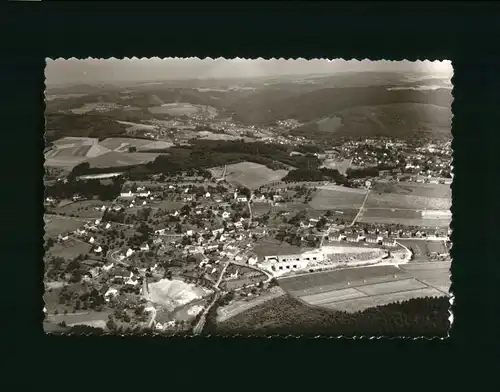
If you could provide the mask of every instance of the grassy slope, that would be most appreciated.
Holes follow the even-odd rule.
[[[216,326],[217,333],[224,334],[243,334],[264,335],[277,334],[310,335],[321,334],[351,336],[429,336],[446,336],[449,324],[448,319],[449,302],[447,298],[423,298],[382,306],[353,314],[308,307],[290,296],[283,296],[244,312]]]

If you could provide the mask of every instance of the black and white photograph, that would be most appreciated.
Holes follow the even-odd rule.
[[[209,58],[77,59],[46,59],[45,77],[44,220],[44,332],[53,334],[222,336],[433,337],[446,338],[453,320],[451,284],[452,126],[452,62],[444,60],[404,61]]]

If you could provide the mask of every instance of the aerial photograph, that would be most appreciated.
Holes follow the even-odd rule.
[[[453,320],[451,282],[452,86],[453,68],[450,61],[405,61],[189,58],[71,59],[45,60],[44,245],[44,332],[54,334],[209,336],[447,337]]]

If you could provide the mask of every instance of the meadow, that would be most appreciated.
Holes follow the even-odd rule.
[[[319,189],[316,193],[309,204],[313,209],[320,210],[343,209],[360,208],[366,193],[366,191],[360,191],[354,192],[346,188],[344,189]]]
[[[263,165],[251,162],[240,162],[242,163],[232,164],[227,166],[226,177],[226,181],[241,185],[251,189],[255,189],[272,182],[281,180],[289,172],[286,170],[273,170]],[[213,173],[215,175],[222,172],[214,169]]]

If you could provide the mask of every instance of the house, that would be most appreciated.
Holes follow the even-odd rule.
[[[115,206],[114,205],[113,210],[117,212],[123,211],[123,207],[121,206]]]
[[[112,297],[116,297],[118,294],[118,290],[113,288],[108,288],[110,289],[107,289],[104,295],[105,301],[109,302],[110,298]]]
[[[94,224],[97,226],[100,225],[101,221],[100,223],[100,220],[96,219],[98,220],[95,220]]]
[[[107,223],[105,227],[105,229],[107,229],[111,228],[111,224],[109,223]]]
[[[241,222],[235,222],[234,225],[236,228],[242,228],[243,226]]]
[[[99,246],[94,250],[96,254],[97,252],[98,254],[102,252],[102,250],[101,246]]]
[[[140,248],[141,251],[149,251],[150,248],[149,247],[148,243],[144,243]]]
[[[130,248],[129,248],[126,253],[126,257],[130,257],[134,252],[135,254],[134,250],[133,250]]]
[[[60,241],[67,241],[69,238],[69,236],[67,235],[59,235],[58,238]]]
[[[126,198],[127,197],[131,197],[135,195],[130,191],[125,193],[120,193],[120,197]]]
[[[224,228],[220,228],[212,230],[212,235],[217,236],[215,235],[222,234],[224,232]]]
[[[358,242],[358,236],[356,235],[348,235],[350,236],[346,236],[348,237],[346,238],[348,242]]]
[[[93,244],[95,241],[96,240],[92,237],[90,237],[89,242],[91,244]]]
[[[134,286],[138,284],[139,282],[138,278],[131,272],[128,278],[124,283],[128,285],[132,285]]]
[[[176,217],[180,214],[179,213],[177,210],[175,212],[170,214],[171,216]]]
[[[366,235],[366,241],[367,243],[376,244],[378,243],[377,237],[372,235],[368,235],[367,237]]]
[[[112,264],[105,265],[101,268],[105,271],[109,271],[112,267],[113,269],[114,263],[110,263]]]
[[[247,261],[249,265],[255,265],[257,263],[258,259],[256,256],[253,256],[249,257]]]
[[[86,230],[81,229],[77,229],[75,232],[76,235],[81,236],[85,235],[86,234]]]
[[[382,243],[383,246],[391,247],[395,247],[396,245],[396,241],[394,239],[386,238],[385,238]]]
[[[211,195],[208,191],[205,195],[206,198],[210,198],[211,196]]]
[[[248,201],[247,197],[243,197],[245,196],[242,197],[238,197],[237,200],[239,202],[246,202]]]
[[[165,228],[161,229],[155,230],[155,235],[165,235],[165,234],[167,230],[168,229]]]
[[[194,233],[193,230],[187,230],[185,234],[187,236],[193,236]]]
[[[222,218],[225,219],[226,219],[230,217],[230,213],[226,211],[225,210],[222,214]]]
[[[360,234],[358,234],[357,239],[358,243],[360,241],[365,241],[366,239],[366,237],[364,235]]]

